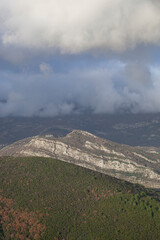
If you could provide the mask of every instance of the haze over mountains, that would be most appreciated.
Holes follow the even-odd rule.
[[[92,133],[97,136],[116,142],[133,146],[151,146],[160,147],[160,114],[94,114],[86,112],[83,114],[75,114],[50,118],[42,118],[34,117],[30,118],[14,117],[0,118],[0,145],[9,144],[26,137],[31,137],[37,135],[53,134],[56,137],[60,136],[64,136],[68,133],[75,129],[80,129]]]

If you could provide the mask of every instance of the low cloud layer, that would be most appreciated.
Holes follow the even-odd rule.
[[[81,52],[97,50],[103,51],[112,50],[118,52],[134,48],[138,45],[143,44],[153,44],[160,45],[160,5],[159,0],[115,0],[117,1],[109,0],[53,0],[36,0],[32,1],[20,0],[1,0],[0,3],[0,30],[1,42],[3,46],[11,45],[21,47],[49,51],[54,51],[58,50],[62,53],[81,53]]]
[[[44,62],[39,65],[39,73],[22,74],[18,73],[1,73],[0,90],[1,101],[0,104],[0,116],[14,115],[27,116],[55,116],[59,114],[67,114],[83,110],[87,108],[92,109],[93,112],[98,113],[111,113],[129,111],[134,113],[141,112],[153,112],[160,111],[160,81],[159,83],[160,71],[156,68],[149,68],[146,66],[142,66],[138,63],[130,63],[126,64],[118,62],[112,63],[106,63],[93,68],[75,69],[66,73],[54,73],[54,71],[50,65]],[[114,68],[110,66],[116,66]]]

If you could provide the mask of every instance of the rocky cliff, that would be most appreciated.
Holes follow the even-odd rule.
[[[0,156],[36,156],[51,157],[97,171],[122,179],[135,183],[142,184],[147,187],[160,188],[160,148],[144,148],[132,147],[125,145],[121,145],[98,137],[91,134],[87,132],[78,130],[73,131],[64,137],[59,138],[55,138],[51,135],[41,136],[36,136],[31,138],[27,138],[5,147],[0,150]]]

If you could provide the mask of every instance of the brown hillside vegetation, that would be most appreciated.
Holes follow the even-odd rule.
[[[1,190],[0,201],[0,212],[1,220],[0,218],[1,230],[1,237],[7,240],[7,239],[28,240],[38,240],[43,236],[45,229],[45,225],[41,224],[39,220],[41,216],[42,215],[34,212],[29,212],[28,209],[23,210],[17,209],[17,211],[14,207],[14,201],[11,199],[3,197],[2,192]]]

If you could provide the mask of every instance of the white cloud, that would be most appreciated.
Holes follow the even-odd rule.
[[[39,67],[41,72],[45,74],[51,73],[52,71],[52,66],[51,68],[50,64],[43,62],[42,62]]]
[[[90,50],[111,50],[120,52],[127,49],[131,49],[140,44],[153,44],[160,45],[160,5],[158,0],[73,0],[36,0],[32,1],[20,0],[0,0],[0,32],[1,40],[3,45],[11,45],[20,46],[26,48],[33,48],[42,49],[51,52],[58,49],[63,53],[78,53]]]

